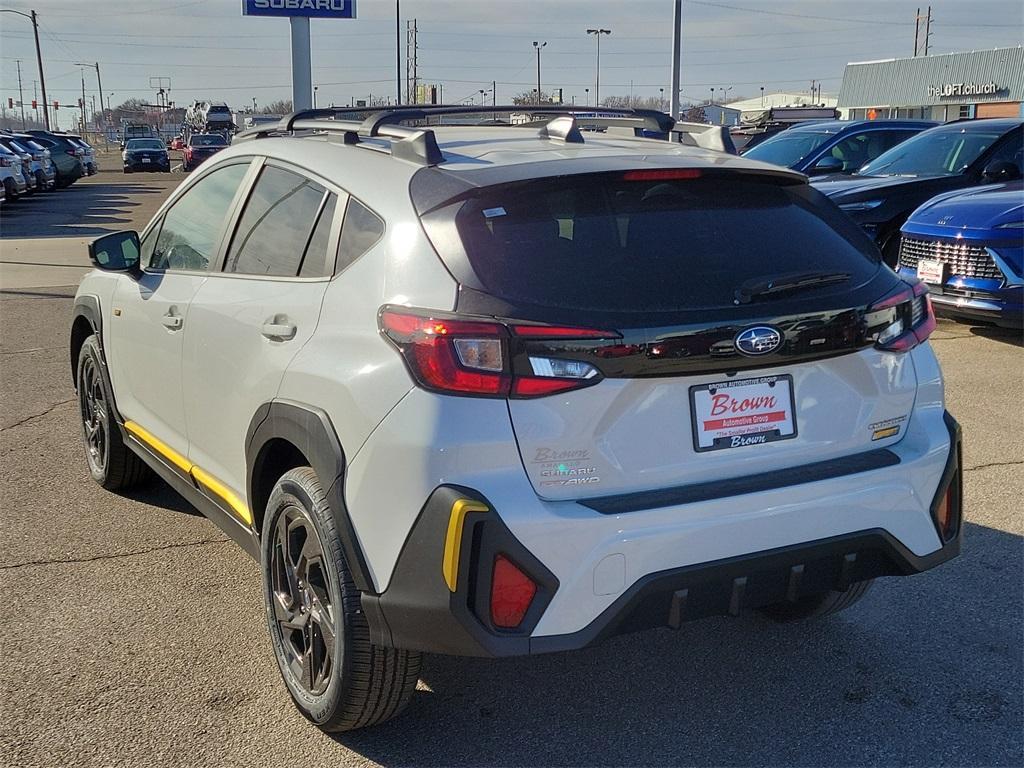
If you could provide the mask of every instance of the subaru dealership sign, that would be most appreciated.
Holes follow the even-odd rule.
[[[356,17],[356,0],[243,0],[242,5],[243,15],[256,16],[289,17],[306,17],[352,19]]]

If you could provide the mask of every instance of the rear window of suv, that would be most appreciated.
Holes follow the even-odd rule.
[[[864,233],[808,185],[786,185],[743,177],[666,180],[628,180],[624,174],[563,177],[485,188],[461,206],[455,220],[469,263],[486,292],[507,301],[560,308],[617,312],[657,312],[732,306],[736,288],[746,280],[792,272],[849,272],[851,288],[875,275],[880,257]]]

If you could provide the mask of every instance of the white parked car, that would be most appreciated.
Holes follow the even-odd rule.
[[[244,135],[204,164],[171,196],[143,232],[105,235],[89,248],[96,266],[78,289],[70,345],[89,470],[111,491],[137,484],[154,470],[261,562],[268,630],[282,676],[300,712],[328,732],[374,725],[400,712],[414,693],[422,651],[488,657],[580,649],[614,633],[757,609],[781,621],[820,616],[851,606],[877,577],[918,573],[959,553],[961,509],[960,430],[944,408],[942,375],[927,338],[935,322],[924,286],[897,278],[864,233],[793,171],[679,143],[579,131],[618,120],[666,133],[672,120],[661,113],[603,110],[601,118],[550,106],[524,126],[402,125],[451,110],[398,109],[352,120],[345,110],[303,112]]]
[[[28,184],[24,174],[22,157],[0,144],[0,181],[3,185],[5,192],[5,198],[7,202],[12,202],[28,192]]]

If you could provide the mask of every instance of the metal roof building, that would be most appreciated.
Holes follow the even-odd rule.
[[[962,118],[1024,116],[1024,47],[1019,47],[955,53],[878,61],[851,63],[846,66],[838,98],[838,108],[849,111],[849,119],[897,118],[921,118],[947,121]]]

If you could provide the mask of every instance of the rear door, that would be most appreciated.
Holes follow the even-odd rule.
[[[346,196],[323,180],[311,178],[309,173],[268,160],[260,171],[239,218],[223,262],[199,290],[192,303],[185,343],[183,382],[191,461],[241,500],[245,498],[245,436],[257,408],[275,398],[285,369],[316,328],[326,287],[334,270],[340,220]],[[246,522],[243,511],[232,509]]]
[[[537,493],[548,499],[568,499],[730,478],[868,451],[898,439],[914,401],[916,379],[909,357],[875,350],[864,338],[864,307],[893,289],[895,279],[860,230],[805,184],[785,186],[766,179],[643,171],[599,176],[571,177],[486,189],[462,206],[455,220],[478,285],[463,285],[459,313],[486,314],[615,332],[621,337],[602,340],[519,340],[513,343],[513,367],[539,374],[566,359],[588,363],[603,376],[595,385],[547,397],[509,400],[509,409],[524,466]],[[774,291],[770,279],[796,273],[838,276],[819,287]],[[763,293],[745,294],[736,290],[762,280]],[[876,439],[880,425],[900,426],[884,439]]]

